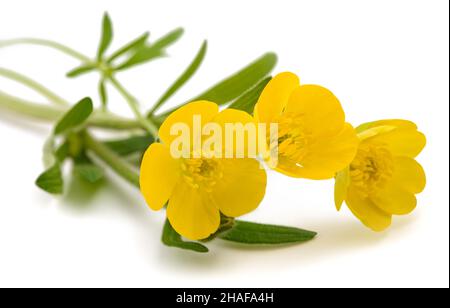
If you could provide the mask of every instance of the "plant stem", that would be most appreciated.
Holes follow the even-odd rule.
[[[97,140],[91,135],[87,132],[83,132],[83,138],[86,148],[93,152],[96,156],[107,164],[119,175],[126,180],[139,189],[140,188],[139,177],[139,173],[133,166],[123,159],[101,142]]]
[[[144,117],[139,110],[138,102],[135,97],[130,94],[114,76],[109,76],[108,79],[113,85],[121,94],[125,98],[137,119],[146,130],[156,138],[158,137],[158,130],[157,126],[153,123],[151,119]]]
[[[69,107],[55,106],[51,106],[34,103],[9,95],[0,91],[0,108],[2,108],[19,114],[41,120],[54,122],[59,120],[67,112]],[[89,126],[100,128],[117,129],[121,130],[124,129],[142,129],[141,124],[135,120],[131,120],[117,116],[117,115],[100,112],[96,112],[88,121]]]
[[[54,41],[41,39],[31,38],[19,38],[21,39],[16,39],[4,41],[0,41],[0,48],[5,47],[23,44],[39,45],[49,47],[58,50],[79,60],[83,62],[91,62],[90,58],[69,47]]]
[[[45,87],[31,79],[23,75],[13,71],[0,67],[0,76],[13,80],[26,86],[34,90],[38,93],[47,98],[49,101],[59,105],[68,105],[68,102]]]

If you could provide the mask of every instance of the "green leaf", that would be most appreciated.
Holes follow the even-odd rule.
[[[178,28],[168,33],[162,37],[152,44],[153,47],[159,49],[164,49],[176,42],[183,34],[184,33],[184,29],[182,28]]]
[[[92,184],[96,183],[103,179],[104,177],[104,170],[91,162],[87,162],[79,163],[75,161],[74,172],[80,176],[83,179]]]
[[[59,164],[57,162],[55,165],[48,169],[38,177],[36,181],[36,185],[43,190],[51,194],[63,194],[63,182],[61,169]]]
[[[262,92],[267,84],[272,78],[273,77],[267,77],[261,81],[253,88],[247,92],[245,93],[230,105],[229,108],[234,109],[245,111],[250,114],[253,114],[255,105],[257,102]]]
[[[154,141],[154,138],[150,135],[140,135],[136,136],[132,136],[124,139],[114,140],[104,142],[104,144],[119,155],[124,156],[139,152],[140,153],[144,152]]]
[[[58,122],[54,130],[54,134],[57,135],[63,134],[82,125],[89,117],[93,111],[93,104],[91,98],[85,98],[80,101],[66,113],[62,119]]]
[[[170,45],[177,41],[183,33],[183,29],[179,28],[167,34],[149,46],[142,47],[138,51],[122,64],[116,67],[115,70],[118,71],[126,69],[149,61],[165,55],[165,49]]]
[[[155,106],[150,112],[151,114],[158,110],[171,96],[175,93],[193,76],[200,66],[205,56],[207,49],[207,41],[204,41],[200,49],[193,60],[188,67],[176,81],[171,86],[162,96],[155,105]]]
[[[105,13],[103,18],[102,27],[102,32],[99,46],[97,56],[97,60],[101,60],[105,52],[110,45],[112,41],[113,35],[113,29],[111,20],[108,14],[109,13]]]
[[[203,93],[192,99],[189,101],[203,100],[207,100],[215,102],[218,104],[226,104],[239,97],[257,84],[260,80],[264,78],[272,71],[276,64],[277,60],[276,54],[272,53],[267,53],[257,60],[233,75],[222,81]]]
[[[73,69],[66,74],[67,77],[72,78],[80,76],[80,75],[88,73],[93,71],[96,69],[95,65],[87,64],[86,65],[82,65]]]
[[[247,244],[271,245],[293,243],[299,243],[312,240],[317,234],[317,233],[296,228],[272,225],[254,223],[236,220],[235,225],[231,230],[218,236],[220,238],[224,240]]]
[[[106,89],[105,80],[103,79],[101,79],[99,83],[99,94],[101,102],[102,105],[104,109],[106,109],[108,101],[108,98]]]
[[[148,31],[142,35],[129,43],[120,48],[109,57],[107,61],[108,63],[112,63],[114,60],[127,53],[133,50],[138,49],[145,45],[146,42],[149,36],[149,35]]]
[[[209,251],[207,247],[197,242],[187,242],[183,241],[180,235],[173,229],[168,220],[166,220],[163,230],[162,241],[166,246],[179,248],[187,250],[190,250],[201,253],[206,253]]]

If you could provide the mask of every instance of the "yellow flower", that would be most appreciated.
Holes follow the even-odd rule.
[[[300,85],[299,78],[293,73],[285,72],[276,76],[271,80],[263,91],[255,107],[255,117],[258,122],[268,124],[274,123],[278,124],[278,137],[274,138],[267,134],[267,148],[271,148],[278,143],[278,160],[275,165],[267,153],[264,158],[269,162],[269,166],[286,175],[297,178],[322,179],[333,178],[336,173],[346,167],[352,160],[356,154],[358,139],[353,127],[345,121],[345,114],[338,99],[328,89],[315,85]]]
[[[162,125],[159,131],[159,135],[162,143],[153,143],[146,152],[143,159],[140,178],[141,190],[150,208],[154,210],[161,210],[167,202],[167,216],[173,228],[181,235],[192,240],[198,240],[207,238],[218,230],[220,223],[220,213],[230,217],[237,217],[248,213],[256,209],[265,195],[266,183],[266,174],[257,160],[249,158],[217,158],[205,155],[208,153],[196,153],[188,158],[174,158],[171,154],[171,145],[178,137],[171,135],[171,129],[180,123],[186,124],[190,131],[191,149],[194,141],[205,137],[195,126],[195,118],[201,117],[203,127],[208,123],[216,123],[222,127],[227,123],[246,123],[254,121],[252,117],[245,112],[229,109],[220,112],[217,104],[205,101],[199,101],[188,104],[171,114]]]
[[[427,142],[424,135],[418,131],[414,123],[403,120],[383,120],[362,125],[356,129],[361,142],[356,156],[350,166],[337,174],[335,188],[335,203],[339,211],[344,201],[356,217],[361,220],[363,224],[375,231],[383,231],[391,225],[392,215],[407,215],[415,209],[417,201],[415,195],[423,191],[426,183],[425,173],[420,164],[414,159],[422,150]]]

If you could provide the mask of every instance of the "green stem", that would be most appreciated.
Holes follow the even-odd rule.
[[[133,166],[123,159],[101,142],[95,139],[93,136],[86,132],[83,132],[83,137],[86,148],[93,152],[97,157],[107,164],[119,175],[126,180],[139,189],[140,188],[139,177],[139,173]]]
[[[0,76],[13,80],[26,86],[34,90],[38,93],[47,98],[49,101],[59,105],[68,105],[68,102],[45,87],[33,80],[23,75],[13,71],[0,67]]]
[[[139,104],[135,97],[130,94],[117,79],[113,76],[109,76],[108,79],[112,84],[120,93],[125,99],[128,103],[131,109],[135,115],[137,119],[146,130],[156,138],[157,138],[158,134],[158,129],[156,125],[152,121],[152,120],[143,116],[139,109]]]
[[[44,46],[58,50],[83,62],[91,62],[90,58],[73,49],[69,47],[54,41],[42,39],[30,38],[22,38],[18,39],[0,41],[0,48],[5,47],[23,44],[27,44]]]
[[[9,95],[0,91],[0,108],[6,109],[6,110],[40,120],[53,122],[57,121],[68,111],[68,107],[56,106],[51,106],[34,103]],[[139,122],[127,119],[111,114],[106,114],[102,112],[96,112],[88,121],[89,126],[100,128],[115,129],[143,129]]]

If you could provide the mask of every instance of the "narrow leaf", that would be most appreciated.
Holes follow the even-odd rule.
[[[73,69],[66,74],[67,77],[72,78],[80,76],[80,75],[88,73],[93,71],[97,68],[93,65],[87,64],[89,65],[82,65]]]
[[[125,139],[106,141],[104,144],[119,155],[126,156],[131,154],[140,152],[141,153],[145,151],[154,141],[153,137],[149,135],[141,135],[137,136],[132,136]]]
[[[122,64],[115,68],[116,71],[124,70],[137,65],[142,64],[151,60],[161,57],[165,55],[165,49],[170,45],[176,42],[180,38],[184,31],[183,29],[179,28],[167,34],[149,46],[142,47],[132,56]]]
[[[261,81],[253,88],[244,94],[235,101],[229,106],[229,108],[234,109],[245,111],[250,114],[253,114],[254,110],[254,108],[262,92],[267,84],[271,79],[271,77],[267,77]]]
[[[168,33],[156,41],[152,44],[153,47],[159,49],[164,49],[176,42],[183,34],[184,33],[184,29],[182,28],[178,28]]]
[[[162,96],[158,101],[153,108],[150,113],[154,113],[156,111],[175,93],[193,76],[200,66],[205,56],[207,49],[207,43],[208,42],[204,41],[200,49],[193,60],[188,67],[176,81],[171,86]]]
[[[179,248],[187,250],[190,250],[201,253],[206,253],[209,251],[207,247],[197,242],[187,242],[183,241],[180,235],[173,229],[168,220],[166,220],[163,230],[162,241],[166,246]]]
[[[119,49],[110,56],[107,61],[108,63],[112,63],[114,60],[127,53],[135,49],[139,49],[140,48],[145,44],[149,36],[149,35],[148,31],[142,35]]]
[[[147,46],[142,48],[138,51],[135,54],[122,64],[118,66],[113,70],[117,71],[120,71],[139,65],[164,56],[165,55],[163,51],[162,50]]]
[[[55,164],[54,166],[50,168],[40,175],[36,181],[36,185],[43,190],[51,194],[63,194],[63,182],[61,169],[59,164]]]
[[[103,56],[105,52],[110,45],[112,41],[113,35],[113,29],[111,20],[108,14],[109,13],[105,13],[103,18],[102,27],[102,32],[99,46],[97,55],[97,59],[100,60]]]
[[[103,108],[106,109],[108,101],[108,98],[106,89],[105,80],[103,79],[101,79],[99,83],[99,94],[101,102]]]
[[[278,244],[297,243],[305,242],[313,239],[317,234],[317,233],[296,228],[272,225],[254,223],[236,220],[234,227],[229,231],[218,236],[220,238],[224,240],[247,244],[274,245]]]
[[[277,56],[273,53],[267,53],[257,60],[233,75],[222,81],[203,93],[192,99],[189,101],[204,100],[209,100],[221,104],[225,104],[239,97],[257,84],[260,80],[264,78],[272,71],[276,64],[277,60]]]
[[[67,132],[78,127],[84,123],[89,117],[93,111],[93,104],[91,98],[84,98],[68,111],[64,116],[58,123],[55,128],[54,133],[55,135],[59,135]]]

